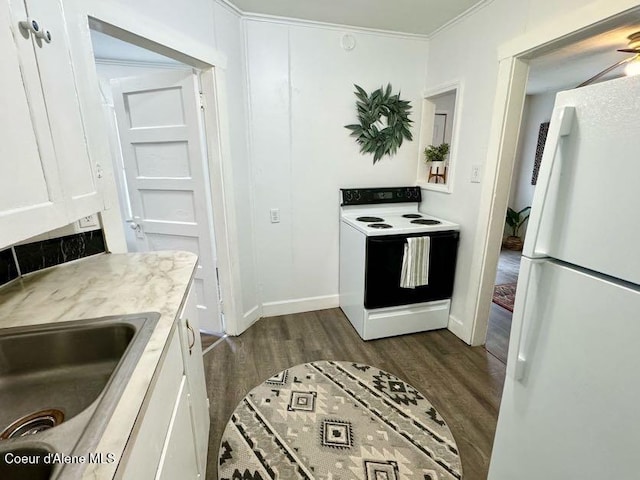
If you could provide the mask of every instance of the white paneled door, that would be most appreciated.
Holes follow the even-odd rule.
[[[224,330],[220,313],[213,228],[206,162],[206,149],[201,118],[198,82],[197,76],[189,70],[170,70],[143,76],[113,79],[111,83],[130,205],[131,218],[127,219],[130,228],[135,230],[137,251],[178,250],[190,251],[199,255],[199,262],[195,276],[195,284],[200,326],[205,331],[220,332]]]

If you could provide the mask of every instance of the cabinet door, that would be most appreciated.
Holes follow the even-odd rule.
[[[198,470],[191,418],[189,413],[188,388],[185,377],[183,377],[179,398],[175,408],[164,450],[156,476],[156,480],[185,480],[198,478]]]
[[[40,84],[40,80],[30,34],[18,26],[18,22],[28,19],[24,4],[19,0],[9,3],[0,1],[0,45],[2,61],[2,74],[0,78],[0,248],[67,223],[54,150],[49,130],[46,110]]]
[[[209,410],[204,371],[203,358],[199,333],[198,314],[195,291],[192,285],[187,297],[180,319],[180,331],[183,344],[183,357],[189,390],[189,402],[191,407],[198,462],[203,479],[205,476],[209,429],[210,425]]]
[[[156,474],[165,448],[166,438],[169,434],[174,413],[181,394],[180,390],[184,376],[180,341],[177,332],[173,332],[161,364],[156,374],[152,389],[147,394],[142,410],[144,414],[138,421],[137,433],[130,438],[126,453],[126,460],[120,464],[119,470],[124,471],[118,478],[125,480],[152,479]]]
[[[98,190],[95,170],[87,144],[85,129],[78,96],[74,70],[71,60],[68,37],[63,12],[59,0],[25,0],[29,16],[39,21],[43,30],[50,30],[52,38],[49,44],[39,39],[34,39],[33,46],[36,55],[45,102],[67,209],[68,222],[72,222],[84,216],[102,210],[102,198]]]

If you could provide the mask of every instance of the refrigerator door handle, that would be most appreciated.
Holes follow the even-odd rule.
[[[530,359],[530,354],[533,349],[532,340],[537,337],[536,310],[537,305],[528,300],[537,296],[537,286],[536,275],[541,264],[548,261],[547,259],[523,259],[519,276],[515,301],[512,325],[519,327],[519,331],[512,331],[515,343],[509,347],[514,353],[516,358],[510,358],[507,367],[507,375],[511,375],[514,380],[522,382],[525,376],[527,363]]]
[[[523,250],[523,255],[533,258],[539,258],[548,256],[539,244],[539,236],[544,210],[547,205],[547,199],[554,165],[562,137],[570,135],[575,117],[575,106],[563,106],[556,109],[550,127],[549,135],[547,139],[539,173],[538,185],[535,190],[532,209],[528,224],[526,240]]]

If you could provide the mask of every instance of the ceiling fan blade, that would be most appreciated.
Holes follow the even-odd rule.
[[[633,53],[640,54],[640,48],[631,48],[627,49],[619,49],[616,51],[620,52],[629,53]]]

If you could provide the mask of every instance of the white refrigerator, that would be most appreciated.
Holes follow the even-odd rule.
[[[558,94],[547,138],[526,237],[516,295],[505,382],[488,480],[640,480],[640,77],[626,77]]]

